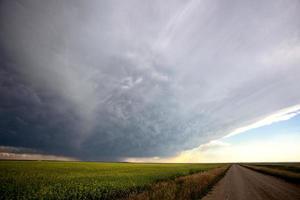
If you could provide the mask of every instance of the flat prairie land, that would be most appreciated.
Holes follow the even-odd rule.
[[[287,181],[297,183],[299,184],[300,182],[300,163],[257,163],[255,164],[248,164],[244,165],[244,166],[262,173],[278,177]]]
[[[255,166],[260,167],[266,167],[274,169],[289,171],[295,173],[300,173],[300,163],[262,163],[258,164],[255,164]]]
[[[152,164],[116,163],[86,162],[66,162],[44,161],[0,161],[0,199],[116,199],[126,197],[132,194],[144,191],[153,184],[163,181],[173,180],[179,177],[193,174],[224,166],[224,164]]]

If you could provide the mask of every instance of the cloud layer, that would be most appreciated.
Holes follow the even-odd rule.
[[[211,140],[217,139],[234,130],[252,123],[277,111],[300,103],[300,27],[299,13],[300,5],[298,0],[280,1],[252,1],[248,2],[208,0],[178,1],[87,1],[4,1],[0,5],[0,145],[30,148],[43,153],[76,157],[82,159],[103,159],[118,160],[124,157],[171,156],[183,150],[196,147]]]

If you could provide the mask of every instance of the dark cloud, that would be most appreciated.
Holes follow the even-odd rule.
[[[0,96],[0,145],[34,149],[40,153],[69,156],[87,160],[94,159],[103,159],[116,160],[128,157],[169,156],[186,149],[193,148],[210,140],[219,138],[237,128],[248,124],[284,108],[300,104],[300,88],[298,83],[300,71],[300,23],[298,12],[300,5],[298,1],[270,1],[244,2],[230,1],[225,3],[221,1],[150,1],[146,2],[134,1],[90,1],[1,1],[0,6]]]

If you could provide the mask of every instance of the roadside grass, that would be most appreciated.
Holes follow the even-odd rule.
[[[39,161],[0,161],[0,199],[114,199],[125,198],[134,193],[135,194],[142,192],[150,188],[155,183],[171,180],[175,180],[176,178],[213,169],[219,167],[224,166],[224,164],[156,164],[112,163],[88,162],[61,162]]]
[[[260,166],[267,167],[275,169],[283,170],[295,173],[300,173],[300,163],[271,163],[267,164],[256,164],[256,166]]]
[[[281,178],[287,181],[295,183],[300,183],[300,165],[298,164],[245,164],[241,165],[243,166],[253,170],[266,174]]]
[[[177,178],[173,180],[162,182],[157,183],[153,185],[148,190],[136,195],[134,194],[130,196],[127,200],[194,200],[199,199],[206,195],[213,185],[219,181],[225,174],[229,168],[229,165],[203,172]]]

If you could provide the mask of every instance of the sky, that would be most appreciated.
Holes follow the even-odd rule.
[[[300,154],[300,117],[297,113],[282,115],[279,118],[277,113],[277,120],[268,121],[268,123],[261,123],[266,121],[266,119],[270,119],[270,116],[259,121],[261,125],[250,129],[244,127],[245,131],[238,133],[235,131],[218,140],[214,140],[193,149],[183,151],[174,156],[169,157],[127,158],[123,161],[134,162],[159,162],[168,163],[172,162],[183,163],[189,162],[190,163],[200,162],[205,163],[213,163],[217,162],[221,163],[248,162],[299,162]]]
[[[44,156],[83,160],[136,161],[151,160],[180,162],[253,161],[300,161],[298,145],[300,101],[300,2],[296,0],[229,1],[213,0],[148,0],[144,1],[134,0],[117,1],[111,0],[95,0],[29,1],[1,0],[0,8],[0,154],[10,157],[34,155],[40,158]],[[279,152],[295,152],[289,157]],[[255,157],[261,151],[266,152]],[[243,152],[244,156],[236,152]]]

